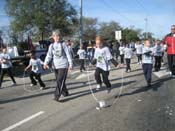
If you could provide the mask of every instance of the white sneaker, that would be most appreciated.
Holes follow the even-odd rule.
[[[11,86],[17,86],[17,84],[16,83],[12,83]]]
[[[96,90],[98,90],[102,87],[101,86],[99,83],[96,88]]]
[[[44,90],[46,88],[44,87],[40,87],[41,90]]]
[[[30,84],[31,87],[35,86],[33,85],[35,84]]]
[[[169,74],[172,75],[172,72],[170,70]]]

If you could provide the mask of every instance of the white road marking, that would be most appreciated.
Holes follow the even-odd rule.
[[[2,131],[9,131],[27,122],[33,119],[38,116],[43,114],[44,112],[45,111],[41,111],[37,113],[19,122],[13,125],[8,127],[8,128],[3,129]]]

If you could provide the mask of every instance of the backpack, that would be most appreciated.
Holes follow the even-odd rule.
[[[55,68],[53,61],[53,57],[54,57],[53,51],[55,50],[53,46],[55,44],[53,43],[49,46],[51,46],[52,54],[52,58],[48,65],[50,66],[48,67]],[[63,46],[63,42],[60,42],[61,46],[61,56],[66,56],[65,50],[64,50]]]

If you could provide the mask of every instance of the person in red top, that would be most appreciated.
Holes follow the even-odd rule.
[[[167,35],[166,36],[164,40],[164,44],[168,45],[167,46],[167,54],[168,64],[170,72],[170,75],[172,75],[172,77],[175,77],[175,25],[172,25],[171,28],[171,33]]]

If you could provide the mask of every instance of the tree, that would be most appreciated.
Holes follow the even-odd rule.
[[[122,41],[126,42],[126,43],[138,41],[139,39],[140,30],[130,29],[131,28],[126,28],[122,30]]]
[[[97,18],[84,17],[83,20],[83,40],[85,41],[94,40],[97,33],[97,30],[98,22]]]
[[[100,24],[99,35],[101,35],[101,36],[105,38],[103,39],[115,40],[115,32],[116,30],[120,30],[121,28],[119,24],[119,23],[112,21],[108,23],[106,22],[104,22]]]
[[[143,32],[141,35],[141,39],[144,40],[146,39],[147,36],[147,39],[154,40],[153,35],[153,33],[149,32]]]
[[[11,25],[11,29],[16,33],[20,34],[26,34],[33,35],[38,38],[48,37],[49,36],[51,31],[55,29],[61,29],[63,35],[69,35],[73,33],[73,29],[72,27],[73,25],[77,25],[78,21],[77,20],[77,13],[76,11],[71,4],[70,4],[65,0],[6,0],[6,11],[9,16],[12,17]]]

